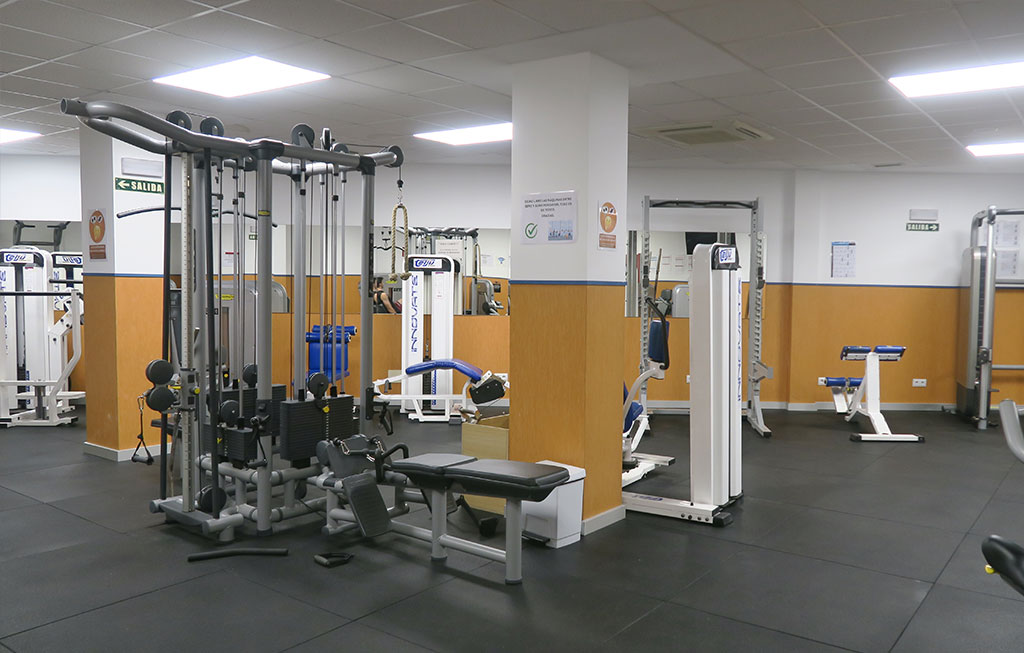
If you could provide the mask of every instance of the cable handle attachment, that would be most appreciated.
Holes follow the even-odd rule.
[[[411,276],[407,270],[397,274],[396,256],[397,248],[397,219],[398,211],[401,210],[403,215],[404,231],[404,253],[407,258],[409,250],[409,226],[407,208],[403,202],[403,189],[404,183],[401,177],[401,169],[399,169],[399,177],[397,181],[398,192],[397,193],[397,202],[392,212],[392,222],[391,227],[392,233],[391,256],[391,272],[388,279],[389,282],[394,283],[400,279],[405,280]]]

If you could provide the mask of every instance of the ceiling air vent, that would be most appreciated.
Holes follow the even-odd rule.
[[[652,136],[678,144],[689,145],[700,145],[748,141],[773,140],[770,135],[747,124],[737,121],[715,121],[711,122],[664,126],[650,129],[649,132]]]

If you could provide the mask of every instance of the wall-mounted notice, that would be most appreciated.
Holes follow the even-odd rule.
[[[1015,278],[1019,276],[1019,251],[1012,249],[998,249],[996,252],[996,275],[997,279]]]
[[[856,242],[835,241],[831,243],[831,278],[852,278],[856,276]]]
[[[598,250],[615,250],[617,246],[617,237],[614,231],[617,224],[617,211],[614,205],[610,202],[605,202],[601,205],[598,217],[600,230],[598,233]]]
[[[575,242],[577,234],[577,206],[576,191],[561,191],[552,193],[536,193],[524,195],[521,214],[520,234],[522,244],[550,244]]]
[[[995,248],[1008,248],[1019,249],[1021,242],[1021,221],[1019,220],[1001,217],[995,221],[994,244]]]

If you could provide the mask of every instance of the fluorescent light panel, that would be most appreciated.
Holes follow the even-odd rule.
[[[329,78],[328,75],[255,56],[245,58],[181,73],[152,79],[156,83],[178,87],[228,98],[236,97],[304,84]]]
[[[513,128],[511,121],[494,124],[465,128],[413,134],[418,138],[454,145],[465,145],[512,140]]]
[[[969,145],[966,149],[977,157],[1000,156],[1024,154],[1024,142],[1012,142],[1009,143]]]
[[[35,138],[41,136],[41,134],[37,132],[26,131],[0,128],[0,144],[8,143]]]
[[[915,75],[893,77],[888,80],[908,98],[935,96],[1024,86],[1024,62],[1010,63]]]

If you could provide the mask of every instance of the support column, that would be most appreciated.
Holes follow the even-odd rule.
[[[137,442],[139,415],[136,397],[151,385],[144,377],[145,364],[161,355],[162,263],[163,213],[159,211],[117,220],[116,213],[127,209],[162,206],[163,168],[162,157],[138,149],[90,129],[81,128],[80,133],[84,294],[88,309],[84,333],[83,360],[87,414],[86,452],[113,460],[128,460]],[[159,430],[148,425],[158,413],[145,409],[145,439],[154,456],[159,452]]]
[[[585,533],[621,519],[621,452],[625,273],[628,77],[625,69],[589,52],[517,65],[514,70],[513,104],[511,281],[510,380],[514,388],[511,412],[509,458],[528,461],[548,459],[587,469],[584,500]]]

